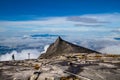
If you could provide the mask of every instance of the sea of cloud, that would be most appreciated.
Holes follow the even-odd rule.
[[[19,49],[19,48],[22,50],[14,50],[10,52],[7,52],[7,53],[0,56],[0,59],[1,61],[12,60],[12,56],[13,54],[15,55],[15,59],[18,60],[28,59],[28,53],[30,53],[30,58],[32,59],[36,58],[40,56],[40,54],[45,53],[50,44],[54,42],[57,37],[40,37],[34,38],[29,36],[27,37],[15,37],[3,39],[0,42],[0,46],[3,45],[1,46],[6,46],[10,48],[15,48]],[[78,45],[88,48],[104,53],[116,54],[120,54],[120,40],[116,40],[113,38],[112,37],[108,38],[90,38],[92,39],[71,36],[63,36],[65,37],[61,37],[64,39]],[[43,46],[43,50],[42,48]]]
[[[120,54],[120,45],[117,45],[113,46],[108,46],[100,50],[100,52],[104,53],[115,54]]]
[[[50,46],[48,45],[47,44],[44,48],[44,51],[41,52],[36,49],[29,49],[23,50],[19,52],[15,51],[15,50],[10,53],[6,53],[6,54],[0,56],[0,61],[5,61],[12,60],[12,55],[16,56],[15,57],[15,60],[20,60],[29,59],[29,52],[30,54],[30,59],[34,59],[38,58],[41,54],[46,52],[48,47]]]

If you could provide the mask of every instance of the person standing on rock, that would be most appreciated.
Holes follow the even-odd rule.
[[[15,57],[13,53],[12,58],[12,60],[15,61]]]
[[[28,53],[28,58],[30,61],[30,53]]]

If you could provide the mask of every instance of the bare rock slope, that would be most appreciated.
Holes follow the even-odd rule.
[[[50,46],[47,50],[46,53],[42,54],[39,58],[51,58],[55,56],[58,56],[63,54],[74,53],[100,53],[98,52],[93,50],[80,46],[73,44],[64,40],[60,37],[58,37],[56,41],[52,44]]]

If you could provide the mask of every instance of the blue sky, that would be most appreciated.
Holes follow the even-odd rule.
[[[119,37],[120,27],[120,0],[0,0],[0,35],[2,36],[6,36],[6,35],[10,36],[11,34],[14,35],[24,34],[33,33],[48,33],[63,34],[72,35],[74,34],[79,36],[82,37],[86,36],[88,38],[86,34],[91,34],[92,37]]]
[[[0,20],[28,20],[33,19],[37,17],[51,17],[58,16],[56,17],[61,16],[77,16],[87,14],[98,14],[109,13],[120,12],[120,0],[108,0],[110,1],[106,0],[0,0]]]

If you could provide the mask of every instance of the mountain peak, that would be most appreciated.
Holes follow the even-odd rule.
[[[63,39],[59,36],[56,40],[54,44],[58,44],[62,42],[60,41],[63,41]]]
[[[46,58],[53,58],[51,57],[58,56],[63,54],[76,53],[87,53],[85,54],[92,53],[100,53],[98,52],[93,50],[80,46],[73,44],[64,40],[59,36],[55,42],[49,46],[49,47],[46,52],[46,53],[43,54],[39,57]]]
[[[57,40],[61,41],[63,39],[59,36],[58,36]]]

